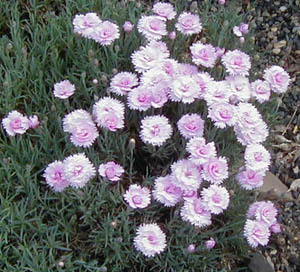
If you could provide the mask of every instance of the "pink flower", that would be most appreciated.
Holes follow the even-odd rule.
[[[50,163],[45,170],[43,176],[45,178],[48,185],[51,186],[54,191],[59,192],[63,191],[65,188],[69,186],[69,181],[66,179],[65,178],[63,174],[64,170],[64,166],[63,162],[59,161],[55,161],[51,163]]]
[[[166,247],[166,237],[165,233],[161,230],[157,224],[153,223],[151,224],[144,224],[138,227],[137,231],[137,235],[134,239],[134,245],[137,250],[142,252],[145,256],[150,257],[152,257],[163,252]]]
[[[185,201],[183,206],[181,209],[180,214],[183,220],[189,222],[193,225],[201,228],[204,227],[208,226],[212,224],[211,218],[211,214],[206,208],[206,207],[202,201],[198,198],[195,198],[191,201]]]
[[[270,226],[270,228],[271,232],[276,233],[276,234],[281,232],[282,231],[281,228],[280,224],[277,222],[273,224]]]
[[[216,148],[214,142],[209,142],[211,143],[206,144],[206,140],[202,137],[192,137],[188,142],[186,146],[187,151],[191,154],[190,159],[194,164],[199,165],[200,165],[206,162],[211,158],[216,156]]]
[[[257,221],[265,223],[268,227],[272,226],[277,221],[276,218],[278,212],[273,203],[269,201],[260,201],[252,204],[249,208],[249,210],[248,215],[252,215],[248,217],[253,217],[253,216],[254,213],[254,216]]]
[[[173,59],[165,59],[162,64],[162,69],[168,76],[173,77],[175,76],[177,70],[179,65],[177,61]]]
[[[196,42],[195,44],[194,42],[190,48],[192,56],[192,60],[195,64],[204,66],[205,67],[212,68],[215,64],[217,57],[215,48],[210,44],[204,44],[200,42]]]
[[[121,176],[124,172],[124,168],[120,165],[112,161],[110,161],[104,164],[100,164],[98,169],[99,175],[108,179],[111,181],[116,182],[114,181],[119,181]]]
[[[213,81],[212,77],[207,73],[205,72],[200,72],[195,75],[193,75],[194,80],[196,81],[200,88],[200,91],[198,97],[199,99],[203,99],[205,94],[207,93],[208,85],[211,81]]]
[[[238,37],[242,37],[243,34],[240,29],[239,26],[234,26],[233,29],[232,28],[234,34]]]
[[[9,113],[7,117],[2,120],[2,124],[8,135],[13,136],[14,136],[17,134],[24,134],[30,126],[30,120],[25,116],[18,112],[19,111],[14,110]]]
[[[145,86],[145,85],[149,85],[154,86],[158,84],[164,82],[167,86],[170,79],[170,76],[160,67],[155,69],[150,69],[144,72],[141,78],[142,86],[143,84],[146,89],[146,87],[151,88],[150,86]]]
[[[140,136],[143,142],[151,144],[155,146],[160,146],[171,136],[173,131],[168,119],[166,117],[159,115],[155,116],[147,116],[141,121],[141,125]]]
[[[249,245],[255,248],[259,245],[260,245],[264,246],[268,244],[270,233],[269,229],[267,225],[261,222],[255,221],[257,220],[250,220],[249,218],[246,222],[244,229],[244,235],[247,239]]]
[[[176,74],[179,76],[194,76],[194,75],[198,74],[198,70],[197,66],[191,64],[183,63],[179,63],[177,67],[178,70]]]
[[[128,96],[128,107],[133,110],[145,111],[149,109],[151,106],[152,99],[152,95],[147,88],[144,87],[146,86],[139,86],[139,87],[132,89]]]
[[[217,58],[218,58],[223,56],[225,52],[225,48],[222,48],[216,47],[216,52]]]
[[[150,40],[155,39],[153,40],[158,40],[162,38],[162,36],[167,35],[166,24],[166,23],[161,17],[157,16],[142,16],[138,23],[137,27],[139,32],[143,34],[146,38]]]
[[[85,186],[87,182],[95,176],[96,171],[94,167],[90,161],[84,154],[85,153],[80,153],[78,154],[72,155],[68,157],[63,161],[64,165],[64,168],[63,175],[70,183],[70,185],[76,188],[81,188]]]
[[[193,244],[191,244],[187,247],[187,251],[190,253],[194,253],[196,249],[196,246]]]
[[[167,20],[170,20],[175,18],[176,13],[173,5],[169,3],[163,3],[159,2],[154,5],[152,10],[153,10],[154,13]]]
[[[116,99],[114,99],[110,97],[105,97],[101,99],[93,106],[93,116],[98,126],[105,128],[111,131],[115,131],[124,127],[124,120],[125,108],[124,104]]]
[[[182,116],[177,123],[178,128],[180,133],[184,138],[189,139],[193,137],[198,136],[200,137],[203,136],[204,128],[204,121],[201,117],[200,115],[193,113],[191,114],[187,114]]]
[[[270,99],[271,91],[269,83],[265,81],[259,80],[257,80],[251,83],[251,96],[255,98],[259,103],[262,103]]]
[[[224,102],[218,102],[220,103],[215,103],[210,106],[208,112],[208,117],[213,121],[215,126],[219,128],[224,128],[227,126],[233,126],[235,122],[235,107],[232,105],[228,103]]]
[[[168,100],[169,90],[170,90],[167,82],[163,81],[155,85],[151,88],[151,106],[155,108],[161,108]]]
[[[69,80],[64,80],[58,83],[54,84],[54,90],[53,92],[55,97],[57,97],[61,99],[66,99],[72,95],[73,95],[75,90],[75,86],[72,84],[71,84]]]
[[[31,116],[28,118],[29,122],[29,126],[30,128],[34,128],[34,129],[38,127],[40,124],[40,123],[39,119],[37,115],[32,115],[34,116]]]
[[[206,205],[207,206],[207,210],[214,214],[219,214],[223,212],[223,210],[227,209],[227,208],[229,204],[229,194],[226,188],[219,186],[214,184],[207,188],[204,188],[201,193],[202,198]]]
[[[249,25],[244,23],[242,23],[238,26],[233,27],[233,31],[236,36],[238,37],[242,37],[244,35],[242,34],[247,34],[249,31]]]
[[[237,49],[232,51],[228,51],[222,58],[222,62],[225,67],[227,72],[231,75],[240,75],[245,76],[249,74],[249,70],[251,66],[250,58],[248,55]]]
[[[125,21],[124,25],[123,23],[123,28],[125,32],[131,32],[133,30],[134,26],[134,24],[133,24],[129,21]]]
[[[237,177],[237,180],[241,186],[243,188],[247,190],[252,190],[261,187],[263,184],[263,175],[259,172],[255,171],[251,169],[246,168],[246,169],[238,173],[236,179]]]
[[[111,79],[110,88],[110,90],[118,95],[127,95],[132,89],[138,85],[138,80],[137,75],[129,72],[121,72],[117,74]]]
[[[264,172],[268,170],[271,163],[271,158],[270,154],[265,148],[265,147],[260,144],[252,144],[247,146],[245,150],[245,153],[244,158],[245,156],[246,167],[250,168],[256,171]]]
[[[175,40],[176,36],[176,32],[174,31],[173,31],[169,33],[169,37],[171,40]]]
[[[111,22],[107,21],[103,21],[96,27],[95,27],[94,31],[91,35],[91,38],[102,45],[102,46],[106,45],[110,45],[112,42],[120,37],[119,28],[117,25]]]
[[[224,5],[226,1],[227,0],[218,0],[218,2],[220,5]]]
[[[183,190],[182,193],[182,197],[184,201],[192,201],[196,198],[198,198],[198,194],[197,190]]]
[[[205,164],[204,162],[202,176],[205,180],[217,185],[221,184],[224,180],[228,178],[229,175],[228,170],[228,165],[227,160],[223,157],[211,157]]]
[[[99,26],[102,21],[101,20],[96,14],[97,13],[88,13],[84,15],[83,16],[82,14],[76,15],[73,21],[74,28],[74,32],[79,34],[87,38],[91,38],[92,35],[96,27]]]
[[[226,81],[216,81],[212,80],[207,83],[207,87],[206,92],[203,96],[208,105],[209,106],[215,103],[225,102],[229,102],[230,92],[230,87]]]
[[[145,188],[146,187],[143,188],[140,186],[136,184],[132,184],[129,188],[124,195],[124,198],[131,208],[143,208],[147,207],[150,203],[151,201],[151,197],[149,189]]]
[[[211,237],[210,239],[205,242],[205,245],[207,249],[211,249],[214,248],[216,243],[214,239]]]
[[[182,190],[178,187],[176,187],[173,183],[173,177],[170,175],[168,175],[164,177],[159,177],[155,179],[154,189],[152,193],[153,193],[154,199],[158,201],[168,207],[170,207],[175,206],[178,202],[182,200]]]
[[[248,78],[247,78],[243,76],[228,76],[227,78],[226,76],[226,81],[228,84],[230,88],[230,100],[239,101],[245,102],[249,100],[251,96],[251,91],[250,84]]]
[[[289,83],[290,83],[290,77],[288,74],[282,67],[274,65],[264,71],[264,73],[263,77],[270,85],[272,91],[276,93],[283,93],[287,91]]]
[[[175,26],[177,29],[179,31],[184,34],[189,35],[200,33],[202,29],[202,24],[201,24],[199,16],[187,12],[182,12],[178,18],[178,21]]]
[[[201,176],[199,172],[197,167],[190,161],[186,159],[183,159],[173,163],[171,166],[172,174],[172,178],[174,179],[173,183],[175,186],[187,191],[192,190],[196,190],[199,188],[202,181]]]

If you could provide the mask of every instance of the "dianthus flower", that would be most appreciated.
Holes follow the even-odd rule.
[[[29,127],[32,128],[37,128],[40,124],[40,123],[39,119],[37,115],[32,115],[34,116],[31,116],[28,118],[29,122]]]
[[[179,64],[176,60],[172,59],[165,59],[162,63],[162,69],[168,76],[173,77],[175,76],[178,68]]]
[[[227,160],[223,157],[211,157],[205,164],[204,162],[202,176],[205,180],[217,185],[221,184],[224,180],[228,178],[229,175],[228,170],[228,165]]]
[[[152,95],[147,88],[144,87],[146,86],[139,86],[136,88],[132,89],[128,96],[128,107],[133,110],[145,111],[149,109],[151,107]]]
[[[166,24],[165,20],[158,16],[142,16],[139,20],[137,27],[139,32],[143,34],[148,40],[153,40],[151,39],[157,40],[161,40],[162,36],[167,35]]]
[[[251,66],[250,58],[247,54],[237,49],[232,51],[228,51],[222,58],[222,62],[225,67],[226,71],[231,75],[240,75],[245,76],[249,74],[249,70]]]
[[[170,89],[167,82],[166,81],[162,81],[151,87],[151,106],[155,108],[160,108],[168,101],[168,97]]]
[[[281,227],[279,223],[277,222],[273,224],[272,224],[269,229],[270,229],[271,232],[276,233],[280,233],[281,231]]]
[[[225,81],[216,81],[212,80],[207,83],[206,93],[204,93],[203,97],[209,106],[215,103],[220,102],[229,102],[230,92],[230,88],[227,82]]]
[[[198,193],[196,189],[194,190],[188,189],[190,190],[182,190],[182,197],[184,201],[192,201],[196,198],[198,198]]]
[[[121,72],[117,74],[111,79],[110,88],[110,90],[118,95],[127,95],[132,89],[138,85],[138,79],[136,75],[136,74],[128,72]]]
[[[94,32],[91,34],[91,38],[102,45],[102,46],[106,45],[110,45],[112,42],[120,37],[119,28],[117,25],[111,22],[107,21],[102,21],[98,26],[94,28]]]
[[[179,32],[184,33],[182,34],[190,35],[200,33],[202,29],[202,25],[200,21],[200,17],[198,15],[192,14],[188,12],[184,12],[182,13],[181,13],[175,26]]]
[[[74,94],[75,88],[75,86],[68,80],[64,80],[55,84],[54,85],[54,90],[53,92],[55,97],[57,97],[61,99],[65,99],[69,97]]]
[[[213,121],[215,126],[219,128],[224,128],[227,126],[233,126],[235,122],[235,106],[232,105],[226,102],[219,102],[212,104],[209,108],[208,113],[208,117]]]
[[[207,210],[214,214],[219,214],[223,212],[223,210],[227,209],[227,208],[229,204],[229,194],[226,188],[219,186],[214,184],[207,188],[204,188],[201,193],[201,196],[207,207]]]
[[[151,144],[155,146],[160,146],[171,136],[172,132],[173,131],[168,119],[167,118],[163,116],[158,115],[156,116],[148,116],[144,118],[141,122],[141,125],[140,136],[143,142]]]
[[[211,249],[214,248],[216,243],[214,239],[211,237],[210,239],[205,242],[205,245],[207,249]]]
[[[83,110],[75,110],[64,117],[63,122],[63,131],[71,133],[70,139],[72,143],[76,146],[87,147],[91,145],[92,145],[95,140],[99,135],[97,128],[90,115],[87,111]]]
[[[124,195],[124,198],[131,208],[144,208],[148,206],[150,204],[151,200],[151,195],[149,189],[145,187],[142,188],[142,187],[136,184],[132,184],[129,188]]]
[[[141,79],[142,85],[148,85],[148,86],[150,90],[152,85],[153,86],[161,82],[169,83],[167,82],[170,80],[170,76],[168,76],[162,68],[158,68],[154,69],[155,68],[148,70],[142,74]]]
[[[205,227],[212,224],[211,217],[211,213],[206,209],[206,205],[202,201],[202,200],[198,198],[195,198],[191,201],[185,201],[183,206],[181,209],[180,214],[183,220],[189,222],[193,225],[202,228],[200,227]]]
[[[290,82],[290,77],[288,74],[282,67],[274,65],[267,69],[265,69],[263,77],[270,85],[272,91],[279,94],[282,93],[286,92],[289,84]]]
[[[178,128],[180,133],[184,138],[189,139],[196,136],[203,136],[204,128],[204,121],[201,117],[200,115],[193,113],[191,114],[187,114],[182,116],[177,123]]]
[[[64,170],[64,166],[63,162],[59,161],[55,161],[51,163],[50,163],[45,170],[43,176],[45,179],[47,183],[54,191],[59,192],[63,191],[66,187],[68,187],[70,183],[69,182],[64,176],[63,174]]]
[[[195,164],[194,164],[190,161],[186,159],[182,159],[173,163],[171,166],[172,174],[172,176],[174,180],[174,185],[181,188],[183,190],[196,190],[199,188],[202,181],[200,173],[198,169]]]
[[[215,48],[210,44],[204,44],[200,42],[196,42],[195,44],[194,42],[190,48],[192,56],[192,60],[195,64],[204,66],[205,67],[212,68],[215,64],[217,57]]]
[[[268,226],[265,223],[256,221],[257,220],[252,220],[248,219],[246,222],[244,229],[244,235],[247,239],[249,245],[255,248],[259,245],[260,245],[264,246],[268,244],[270,233]]]
[[[187,75],[185,76],[181,76],[173,80],[170,85],[170,93],[169,95],[171,100],[177,102],[181,102],[190,104],[190,103],[194,102],[196,98],[198,98],[200,91],[199,85],[197,83],[193,78],[192,76]]]
[[[188,142],[186,146],[186,150],[191,154],[189,158],[194,164],[198,165],[202,164],[206,162],[211,158],[216,156],[216,148],[214,142],[211,142],[206,144],[206,140],[202,137],[192,137]]]
[[[256,221],[262,222],[265,224],[269,227],[275,223],[277,222],[276,217],[278,213],[278,212],[274,205],[271,201],[258,201],[250,205],[247,215],[250,219],[251,218],[255,217]]]
[[[178,63],[177,70],[176,72],[177,76],[192,76],[198,74],[198,67],[194,65],[186,63]]]
[[[133,24],[129,21],[125,21],[124,25],[123,23],[123,28],[125,32],[131,32],[133,30],[134,26],[134,24]]]
[[[217,47],[216,48],[215,47],[216,51],[217,58],[219,58],[223,56],[225,52],[225,48],[221,48]]]
[[[159,177],[155,179],[154,190],[152,191],[154,199],[158,201],[168,207],[175,206],[178,202],[182,200],[182,190],[178,187],[176,187],[173,183],[173,177],[170,175],[168,175],[164,177]]]
[[[245,150],[245,155],[244,155],[246,167],[250,168],[256,171],[259,171],[264,172],[268,170],[271,162],[271,158],[270,154],[265,148],[265,147],[260,144],[252,144],[247,146]]]
[[[124,172],[124,168],[120,165],[112,161],[109,161],[109,162],[102,164],[99,165],[99,170],[98,168],[99,175],[106,178],[111,181],[116,182],[114,181],[119,181],[121,176]]]
[[[231,100],[245,102],[249,100],[251,96],[251,91],[250,84],[248,78],[247,78],[243,76],[228,76],[227,78],[226,76],[226,81],[228,84],[230,88],[230,98]]]
[[[237,180],[241,186],[243,188],[247,190],[252,190],[260,187],[263,185],[264,177],[261,173],[248,168],[246,168],[238,173],[236,177]]]
[[[199,99],[203,99],[205,94],[207,93],[208,84],[212,81],[213,81],[212,77],[209,74],[205,72],[200,72],[194,75],[193,76],[194,79],[199,86],[200,87],[200,91],[198,97]]]
[[[173,5],[169,3],[163,3],[159,2],[154,5],[152,10],[153,10],[154,13],[163,18],[166,20],[170,20],[175,18],[176,14],[175,10]]]
[[[85,186],[88,181],[94,177],[96,172],[95,168],[90,161],[83,153],[79,153],[79,154],[72,155],[68,157],[63,161],[64,165],[64,168],[63,175],[70,183],[70,185],[76,188],[81,188]]]
[[[96,27],[100,25],[102,21],[101,20],[97,15],[96,13],[88,13],[84,15],[81,14],[77,15],[76,14],[73,20],[74,30],[74,32],[79,34],[83,36],[83,37],[90,38],[94,31]]]
[[[269,83],[267,81],[263,81],[258,79],[258,80],[255,81],[251,83],[251,96],[255,98],[259,103],[263,103],[269,99],[271,95],[271,91]]]
[[[150,257],[152,257],[163,252],[166,247],[166,237],[165,233],[161,230],[157,224],[153,223],[151,224],[144,224],[139,226],[137,230],[137,235],[134,239],[134,245],[137,250],[142,252],[145,256]]]
[[[14,136],[17,134],[24,134],[30,126],[30,122],[28,118],[17,111],[15,110],[14,110],[10,112],[7,117],[2,120],[2,124],[8,135],[13,136]]]
[[[124,120],[125,108],[124,104],[116,99],[114,99],[110,97],[105,97],[101,99],[93,106],[93,116],[98,126],[105,128],[111,131],[115,131],[124,127]]]

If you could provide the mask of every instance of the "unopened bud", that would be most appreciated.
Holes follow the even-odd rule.
[[[176,38],[176,33],[177,32],[173,31],[169,33],[169,37],[172,41],[173,40]]]
[[[134,150],[135,148],[136,142],[134,138],[131,138],[129,141],[129,145],[128,145],[130,150]]]
[[[110,227],[116,228],[117,226],[117,222],[116,221],[112,221],[110,225],[112,226]]]
[[[98,59],[94,59],[93,62],[94,66],[97,68],[99,66],[99,62]]]
[[[190,244],[187,249],[188,252],[190,253],[194,253],[196,248],[197,247],[193,244]]]
[[[12,43],[8,43],[6,47],[7,50],[10,51],[14,48],[13,47]]]
[[[102,75],[101,77],[101,81],[106,84],[107,82],[108,84],[108,79],[106,75]]]
[[[112,72],[114,75],[118,73],[118,71],[115,67],[114,69],[113,67]]]
[[[244,43],[245,42],[245,38],[244,37],[240,37],[240,43]]]
[[[93,79],[93,84],[96,85],[98,84],[98,80],[97,79]]]
[[[120,50],[120,47],[117,45],[115,45],[115,50],[117,54]]]
[[[57,264],[62,268],[63,268],[65,264],[63,264],[65,263],[61,261]]]

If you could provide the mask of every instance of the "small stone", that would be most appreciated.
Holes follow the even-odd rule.
[[[280,12],[285,12],[287,9],[287,7],[285,6],[281,6],[279,9]]]
[[[250,271],[255,272],[274,272],[274,270],[272,267],[263,255],[259,254],[256,254],[251,260],[249,264],[249,267]]]
[[[276,27],[272,27],[271,30],[273,32],[277,32],[278,28]]]
[[[270,250],[270,255],[276,255],[277,254],[277,250],[275,249],[271,251]]]
[[[280,48],[276,48],[271,51],[276,55],[278,55],[281,51],[281,49]]]
[[[287,42],[284,40],[282,40],[274,44],[274,48],[276,49],[277,48],[282,48],[286,46]]]

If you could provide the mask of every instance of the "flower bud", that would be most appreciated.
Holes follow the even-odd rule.
[[[65,264],[64,263],[63,261],[60,261],[58,264],[59,267],[63,268]]]
[[[133,30],[134,26],[135,25],[130,22],[131,21],[126,21],[123,25],[123,28],[125,32],[131,32]]]
[[[98,84],[98,80],[97,79],[93,79],[93,84],[96,85]]]
[[[194,244],[190,244],[187,249],[188,252],[190,253],[194,253],[196,249],[195,245]]]
[[[212,249],[215,245],[216,243],[214,239],[212,238],[211,238],[205,242],[205,245],[207,249]]]
[[[172,41],[173,40],[176,38],[176,33],[177,32],[173,31],[169,33],[169,37]]]
[[[134,150],[135,148],[136,142],[134,138],[131,138],[129,141],[129,142],[128,146],[130,150]]]

